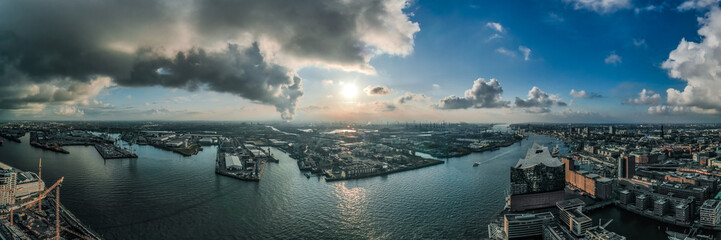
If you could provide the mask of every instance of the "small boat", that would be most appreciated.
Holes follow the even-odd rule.
[[[312,176],[308,173],[303,174],[308,178],[309,178]]]
[[[475,162],[473,165],[473,167],[476,167],[480,165],[480,162]]]

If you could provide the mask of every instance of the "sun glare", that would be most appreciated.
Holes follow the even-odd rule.
[[[358,88],[353,84],[345,84],[342,89],[342,95],[346,98],[351,99],[355,98],[358,94]]]

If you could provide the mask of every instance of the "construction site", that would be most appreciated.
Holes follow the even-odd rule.
[[[65,177],[61,177],[48,188],[42,180],[42,158],[38,163],[38,173],[24,172],[0,162],[0,239],[78,239],[101,239],[99,235],[85,226],[69,211],[60,203],[61,187]]]

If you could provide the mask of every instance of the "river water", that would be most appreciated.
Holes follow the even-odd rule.
[[[37,171],[37,159],[43,157],[43,178],[49,185],[64,175],[65,180],[61,190],[61,201],[87,225],[108,239],[248,239],[291,238],[295,239],[336,238],[348,239],[461,238],[487,238],[487,223],[504,207],[504,196],[509,187],[509,168],[522,157],[532,141],[549,146],[559,144],[558,140],[543,136],[532,136],[522,142],[492,152],[476,153],[463,157],[447,159],[444,164],[378,177],[328,183],[317,177],[306,178],[298,169],[296,162],[281,151],[270,149],[280,163],[268,163],[260,182],[245,182],[214,174],[216,147],[207,147],[196,156],[186,157],[149,146],[132,146],[140,158],[103,160],[93,147],[72,146],[66,148],[71,154],[60,154],[31,148],[25,135],[22,144],[7,141],[0,148],[0,161],[22,170]],[[483,163],[477,167],[471,167],[476,160]]]

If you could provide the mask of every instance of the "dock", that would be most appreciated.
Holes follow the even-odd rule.
[[[132,153],[126,150],[120,148],[116,146],[108,144],[94,144],[93,146],[104,159],[109,159],[132,158],[138,158],[137,154]]]

